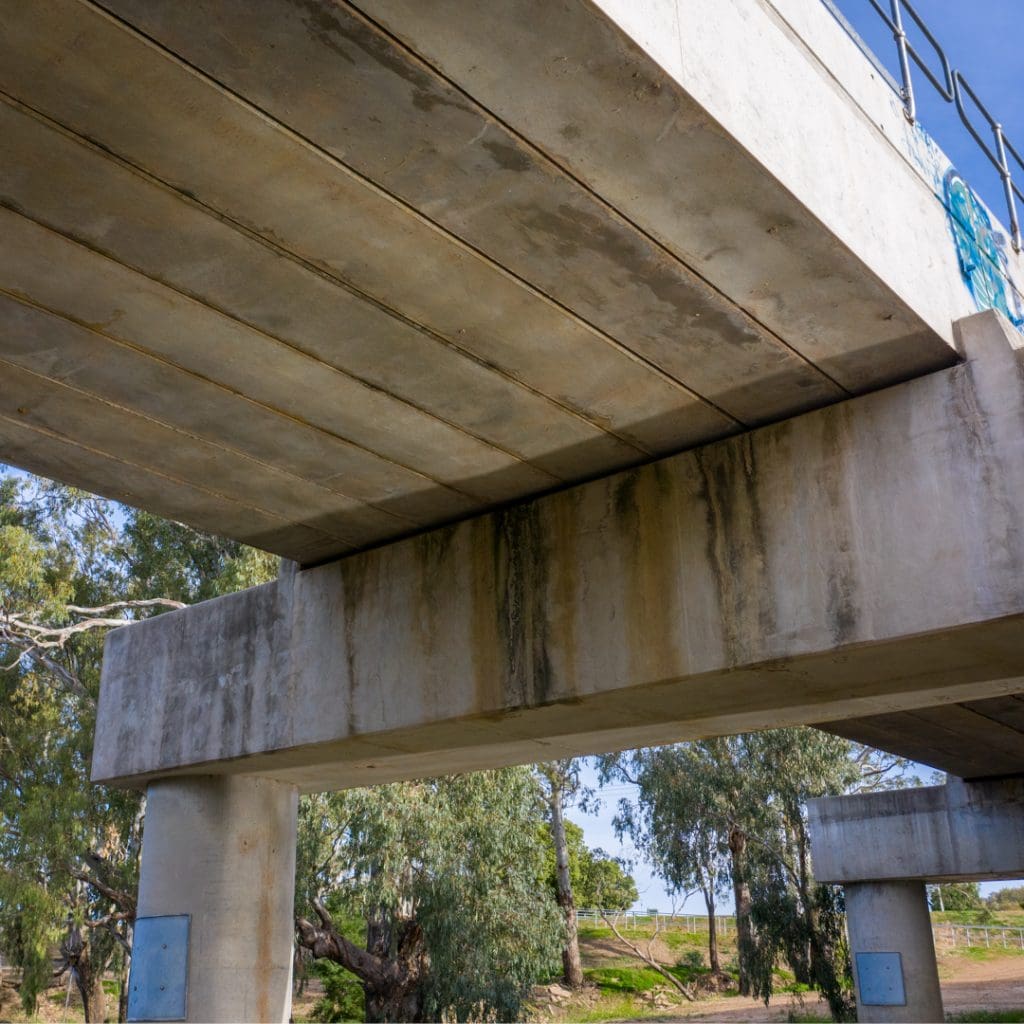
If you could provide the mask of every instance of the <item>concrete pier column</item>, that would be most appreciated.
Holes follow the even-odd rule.
[[[157,781],[148,786],[134,955],[129,987],[129,1020],[246,1021],[287,1021],[290,1015],[297,793],[295,787],[266,779],[243,775],[182,777]]]
[[[942,1022],[944,1018],[932,931],[924,882],[919,881],[847,882],[845,889],[848,926],[860,1022]]]

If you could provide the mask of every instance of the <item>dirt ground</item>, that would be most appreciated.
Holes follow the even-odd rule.
[[[990,1011],[1024,1009],[1024,955],[1004,955],[994,952],[985,959],[975,959],[960,952],[940,955],[940,981],[946,1014],[954,1016],[971,1011],[984,1010]],[[801,1003],[793,995],[779,994],[767,1008],[762,1002],[740,997],[719,998],[681,1006],[663,1014],[638,1018],[646,1022],[737,1022],[785,1022],[792,1015],[822,1019],[830,1018],[825,1002],[804,996]]]
[[[1024,1009],[1024,955],[993,950],[989,953],[959,950],[939,954],[942,993],[947,1014],[955,1015],[978,1010],[990,1011]],[[816,999],[779,994],[767,1008],[759,1001],[737,997],[706,999],[694,1004],[682,1003],[656,1015],[649,1012],[637,1020],[667,1024],[674,1022],[783,1022],[794,1016],[828,1019],[827,1006]],[[48,1023],[82,1020],[80,1005],[74,995],[67,1010],[64,1005],[65,991],[61,989],[40,1000],[39,1012],[35,1020]],[[621,957],[624,950],[613,940],[591,940],[588,949],[596,961]],[[14,992],[9,989],[0,994],[0,1020],[23,1021]],[[315,982],[303,998],[295,1001],[294,1014],[296,1019],[306,1019],[320,993]],[[570,1008],[567,1017],[561,1019],[572,1019]]]

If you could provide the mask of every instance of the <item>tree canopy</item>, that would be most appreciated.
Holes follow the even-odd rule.
[[[317,956],[334,961],[356,976],[364,987],[366,1020],[520,1019],[529,986],[555,969],[562,935],[556,904],[540,884],[546,846],[539,829],[543,812],[537,780],[529,768],[511,768],[337,793],[304,800],[301,810],[297,896],[300,942]],[[352,920],[364,924],[362,941],[353,935]]]
[[[104,632],[113,625],[234,589],[242,582],[261,582],[276,572],[276,559],[77,491],[17,474],[3,473],[0,478],[0,865],[0,944],[23,970],[22,999],[29,1011],[53,973],[51,950],[56,946],[80,990],[88,1019],[102,1020],[106,1012],[102,976],[108,968],[124,973],[130,943],[144,807],[140,794],[91,785],[89,774]]]
[[[636,883],[620,861],[610,856],[600,848],[589,848],[586,844],[583,828],[567,818],[565,824],[571,882],[576,904],[581,907],[611,910],[625,910],[630,908],[638,897]],[[546,826],[541,834],[544,845],[544,861],[542,881],[553,894],[556,890],[555,857]]]
[[[735,900],[741,989],[768,999],[772,996],[774,969],[780,955],[789,961],[799,981],[816,985],[828,999],[837,1020],[852,1014],[852,982],[842,920],[842,906],[834,889],[814,884],[804,807],[809,798],[847,792],[857,787],[886,785],[899,762],[823,732],[807,728],[773,730],[640,750],[603,759],[602,779],[622,778],[638,785],[638,798],[621,802],[614,824],[620,833],[630,835],[674,893],[701,892],[711,918],[715,915],[717,897],[731,886]],[[720,971],[715,928],[709,928],[709,960],[713,971]]]

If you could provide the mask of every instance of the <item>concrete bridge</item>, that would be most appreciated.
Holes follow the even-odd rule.
[[[93,778],[150,790],[130,1006],[133,1019],[288,1019],[295,794],[784,724],[811,723],[969,778],[956,818],[970,831],[979,793],[1012,816],[1018,791],[988,780],[1024,772],[1024,382],[1022,264],[1001,230],[827,6],[802,0],[357,0],[199,0],[4,0],[0,60],[0,459],[278,553],[286,560],[279,582],[118,630],[108,638]],[[929,934],[869,936],[856,897],[850,903],[862,1020],[912,1020],[940,1008]],[[891,885],[923,908],[924,867],[892,879],[864,866],[821,876],[850,884]],[[1024,873],[1013,857],[964,864],[947,857],[944,874]],[[876,982],[898,952],[902,1002]],[[818,848],[824,861],[846,841],[821,827]],[[259,965],[235,936],[266,936]]]

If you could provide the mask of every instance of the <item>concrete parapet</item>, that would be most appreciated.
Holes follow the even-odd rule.
[[[958,324],[966,361],[947,370],[642,467],[287,577],[279,582],[117,630],[108,637],[93,766],[95,780],[137,785],[170,772],[257,772],[318,790],[781,725],[820,722],[1024,690],[1024,506],[1024,361],[1019,334],[994,312]]]

